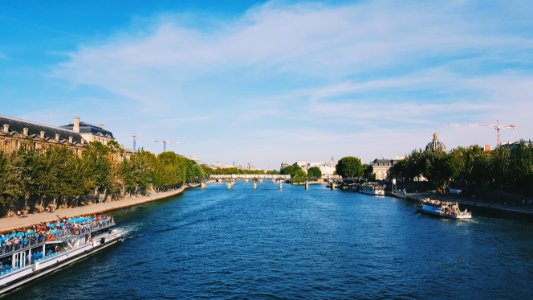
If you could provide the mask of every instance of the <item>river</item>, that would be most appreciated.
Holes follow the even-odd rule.
[[[127,238],[122,242],[49,276],[33,282],[7,296],[16,299],[139,299],[213,298],[308,299],[325,298],[334,299],[357,298],[450,298],[498,298],[533,299],[533,222],[476,215],[469,221],[444,220],[416,213],[414,205],[399,199],[384,197],[378,198],[356,193],[329,190],[319,185],[312,185],[308,192],[301,186],[284,185],[282,192],[273,183],[260,183],[255,191],[250,183],[238,182],[230,191],[222,184],[208,185],[207,190],[193,189],[173,198],[120,210],[112,213],[120,227],[127,229]]]

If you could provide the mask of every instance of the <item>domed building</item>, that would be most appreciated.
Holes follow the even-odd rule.
[[[439,141],[437,132],[436,131],[433,135],[433,137],[432,141],[428,143],[425,149],[427,151],[442,151],[446,152],[446,148],[444,144],[443,143]]]

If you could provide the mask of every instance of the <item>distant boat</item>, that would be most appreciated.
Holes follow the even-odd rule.
[[[377,196],[384,196],[385,194],[385,192],[384,187],[376,183],[365,183],[359,188],[359,192],[366,194]]]
[[[431,199],[427,198],[423,199],[417,210],[422,213],[441,217],[445,218],[458,219],[468,219],[472,218],[471,212],[468,212],[465,208],[464,212],[460,210],[458,202],[450,202]]]

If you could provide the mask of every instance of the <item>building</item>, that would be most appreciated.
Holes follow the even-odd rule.
[[[98,141],[105,144],[114,139],[113,134],[109,131],[103,129],[103,126],[96,126],[81,122],[79,117],[76,117],[73,124],[57,127],[37,123],[10,117],[0,116],[0,150],[9,153],[18,150],[25,142],[35,148],[33,149],[40,149],[46,146],[52,145],[62,145],[66,146],[80,156],[84,147],[91,142]]]
[[[31,145],[36,149],[40,149],[48,145],[63,145],[67,146],[77,154],[81,154],[82,149],[88,143],[81,134],[61,128],[36,123],[10,117],[0,116],[0,122],[1,126],[0,135],[0,150],[9,153],[16,151],[25,143]]]
[[[85,122],[81,122],[79,117],[75,117],[73,123],[71,124],[60,126],[61,128],[78,133],[88,142],[97,141],[105,145],[107,145],[109,141],[114,140],[113,134],[109,131],[104,129],[104,125],[102,124],[96,126]]]
[[[371,162],[372,170],[376,180],[383,180],[387,179],[389,169],[395,164],[399,161],[403,159],[403,157],[396,157],[398,158],[388,159],[383,158],[381,159],[376,159]]]
[[[519,146],[521,144],[519,143],[523,143],[527,146],[533,146],[533,142],[531,140],[527,141],[525,140],[522,140],[520,141],[511,142],[503,143],[499,146],[512,150]]]
[[[446,151],[446,149],[445,145],[441,142],[439,141],[437,132],[436,131],[433,135],[433,139],[427,144],[425,150],[428,151]]]

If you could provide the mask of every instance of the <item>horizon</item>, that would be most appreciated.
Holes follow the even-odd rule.
[[[501,130],[502,143],[532,139],[533,123],[529,115],[533,108],[533,31],[532,8],[527,1],[502,1],[489,4],[481,1],[438,1],[429,3],[381,1],[233,1],[217,4],[193,1],[148,3],[143,1],[130,1],[127,6],[114,2],[71,3],[64,1],[42,4],[36,1],[19,1],[3,4],[4,11],[0,13],[0,101],[3,115],[58,127],[70,123],[76,115],[84,122],[104,125],[125,148],[132,148],[132,135],[137,134],[137,147],[159,154],[163,147],[154,140],[181,141],[166,148],[187,157],[198,157],[202,162],[244,165],[248,163],[262,169],[278,169],[281,163],[302,160],[313,162],[336,160],[348,155],[360,157],[365,164],[376,158],[393,158],[426,146],[435,130],[448,149],[460,146],[496,144],[496,129],[486,126],[456,126],[452,124],[515,124],[517,128]]]

